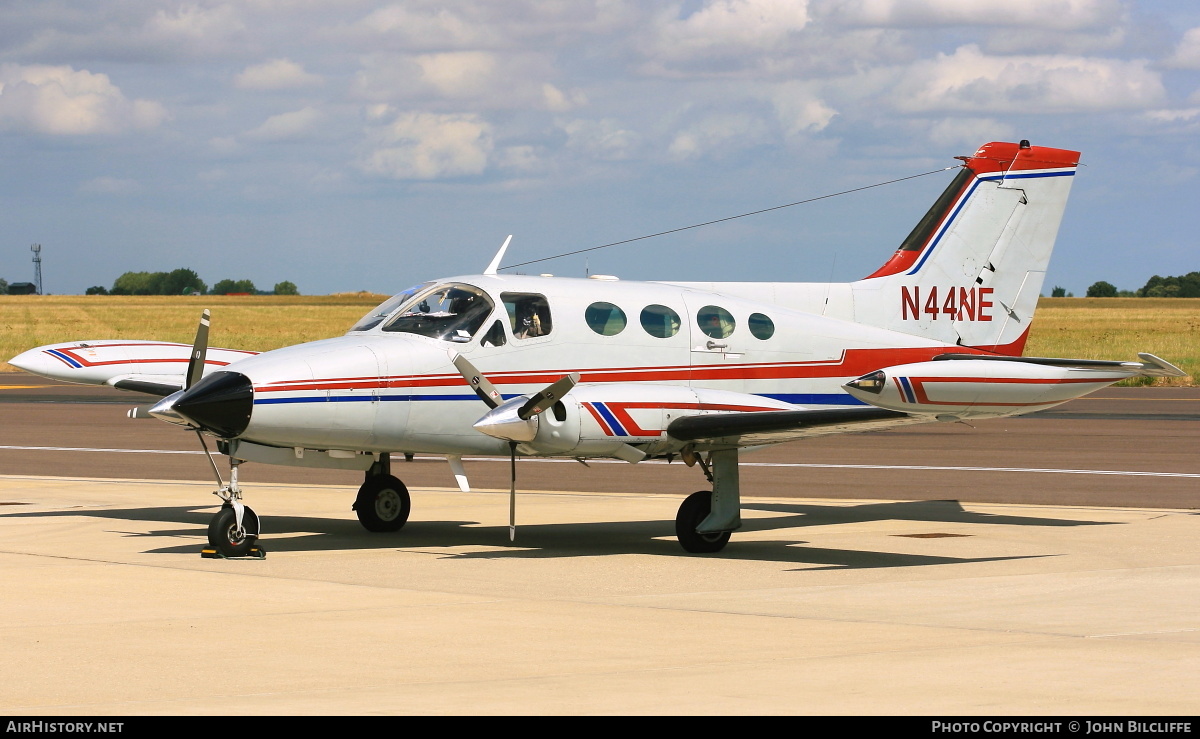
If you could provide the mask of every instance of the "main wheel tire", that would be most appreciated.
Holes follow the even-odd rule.
[[[710,514],[711,508],[712,491],[703,490],[692,494],[683,501],[677,514],[675,527],[678,540],[682,547],[690,553],[713,553],[721,551],[730,540],[731,532],[723,532],[707,534],[698,533],[695,528]]]
[[[372,532],[386,532],[397,531],[405,525],[410,514],[411,502],[408,490],[401,480],[391,475],[379,475],[369,478],[360,488],[354,509],[363,527]]]
[[[260,533],[259,519],[252,509],[244,506],[243,515],[243,524],[240,530],[237,525],[236,516],[233,506],[223,506],[210,522],[208,529],[208,542],[225,557],[240,557],[248,555]]]

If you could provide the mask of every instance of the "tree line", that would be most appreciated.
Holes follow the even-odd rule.
[[[210,288],[192,269],[181,268],[168,272],[127,272],[118,277],[110,288],[95,286],[87,288],[86,295],[198,295],[256,294],[299,295],[296,284],[289,281],[277,282],[272,291],[258,290],[251,280],[221,279]]]
[[[1106,281],[1099,281],[1088,287],[1086,297],[1108,297],[1193,298],[1200,297],[1200,272],[1193,271],[1185,275],[1164,277],[1157,275],[1152,276],[1145,285],[1137,290],[1120,290],[1114,285]],[[1054,286],[1050,297],[1075,297],[1060,286]]]

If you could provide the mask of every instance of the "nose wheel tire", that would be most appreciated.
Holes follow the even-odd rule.
[[[244,507],[242,527],[237,526],[236,514],[232,506],[224,506],[212,519],[208,528],[208,540],[210,545],[215,548],[225,557],[243,557],[249,554],[260,533],[259,518],[249,507]]]
[[[721,551],[730,539],[731,531],[701,534],[695,528],[710,514],[712,491],[704,490],[692,494],[685,499],[679,509],[675,524],[678,541],[685,550],[691,553],[713,553]]]
[[[372,532],[384,532],[397,531],[405,525],[410,514],[411,502],[407,487],[397,478],[390,475],[378,475],[370,478],[361,487],[354,505],[354,509],[363,527]]]

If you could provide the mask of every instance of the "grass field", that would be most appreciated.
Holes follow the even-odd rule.
[[[192,343],[200,311],[207,307],[213,311],[210,345],[262,351],[340,334],[386,296],[361,293],[326,296],[164,296],[126,297],[104,296],[0,296],[0,359],[6,360],[34,346],[75,340],[134,338]],[[1191,385],[1200,363],[1200,299],[1074,298],[1042,298],[1024,354],[1031,356],[1134,360],[1138,351],[1154,353],[1190,372],[1188,378],[1159,378],[1154,384]],[[11,366],[0,362],[0,371],[15,371]]]

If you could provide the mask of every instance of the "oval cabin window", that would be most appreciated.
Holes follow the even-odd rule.
[[[753,313],[749,316],[748,325],[751,334],[756,338],[763,340],[769,339],[773,336],[775,329],[773,322],[768,316],[760,313]]]
[[[666,306],[654,304],[646,307],[641,311],[640,320],[643,329],[652,336],[658,338],[670,338],[678,333],[681,323],[679,313]]]
[[[585,309],[585,320],[587,324],[594,332],[603,336],[613,336],[623,331],[627,324],[626,314],[619,306],[606,302],[595,302]]]
[[[731,314],[726,310],[717,306],[710,305],[702,308],[697,312],[697,319],[698,325],[703,333],[712,338],[721,339],[729,337],[735,329],[735,323]]]

